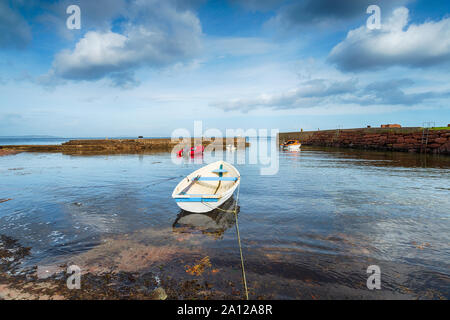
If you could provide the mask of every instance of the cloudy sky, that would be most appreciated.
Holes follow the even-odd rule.
[[[281,131],[360,127],[385,123],[400,123],[405,126],[421,126],[424,121],[435,121],[437,126],[450,124],[450,2],[433,0],[246,0],[209,1],[205,0],[0,0],[0,135],[26,135],[33,134],[71,137],[132,136],[169,136],[177,128],[193,129],[193,120],[203,120],[203,128],[277,128]],[[377,29],[367,29],[366,21],[371,16],[365,11],[370,4],[381,7],[381,26]],[[66,11],[71,4],[81,8],[81,29],[67,29],[66,21],[70,15]]]

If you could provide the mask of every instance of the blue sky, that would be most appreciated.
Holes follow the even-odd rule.
[[[0,0],[0,135],[22,135],[37,134],[63,136],[169,136],[177,128],[193,129],[193,120],[202,120],[204,129],[265,128],[283,131],[374,126],[384,123],[399,123],[405,126],[421,126],[424,121],[434,121],[438,126],[450,124],[450,3],[445,1],[399,0],[302,0],[294,1],[272,0],[223,1],[191,0],[56,0],[50,1],[26,0]],[[77,4],[81,11],[81,30],[69,30],[66,26],[67,6]],[[374,4],[381,8],[381,28],[373,30],[366,27],[367,7]]]

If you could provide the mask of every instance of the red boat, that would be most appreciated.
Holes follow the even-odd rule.
[[[184,149],[182,149],[179,151],[178,152],[178,156],[181,156],[190,154],[190,156],[194,156],[196,155],[203,154],[204,150],[204,146],[202,145],[197,145],[199,146],[191,147],[190,150],[188,148]]]

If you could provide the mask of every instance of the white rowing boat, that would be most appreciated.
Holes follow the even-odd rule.
[[[202,213],[211,211],[222,205],[226,201],[230,198],[240,183],[240,173],[234,166],[224,161],[217,161],[201,168],[190,174],[179,183],[173,191],[172,196],[180,208],[189,212]]]

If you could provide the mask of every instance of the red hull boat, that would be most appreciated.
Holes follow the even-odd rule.
[[[203,154],[204,150],[204,146],[202,145],[197,145],[199,146],[191,147],[190,150],[188,148],[184,149],[182,149],[179,151],[178,152],[178,156],[188,155],[193,156],[201,154]]]

